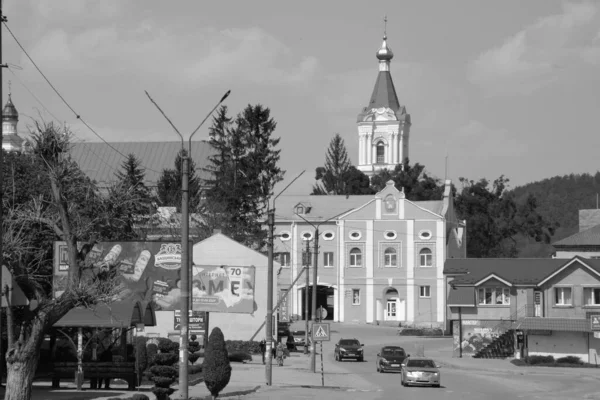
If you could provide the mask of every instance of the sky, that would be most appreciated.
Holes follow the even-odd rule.
[[[512,187],[559,175],[598,171],[600,91],[600,2],[537,0],[380,1],[369,4],[340,0],[291,2],[259,0],[248,1],[64,0],[5,0],[2,5],[9,29],[72,108],[106,141],[170,141],[179,139],[143,92],[147,90],[187,138],[228,89],[232,93],[225,103],[233,116],[250,103],[269,107],[278,127],[273,136],[280,137],[281,165],[287,176],[278,188],[282,189],[303,171],[302,176],[287,189],[285,194],[309,194],[315,178],[315,168],[324,164],[327,147],[336,132],[342,136],[353,164],[358,162],[357,114],[367,105],[378,73],[377,51],[381,44],[386,14],[388,43],[395,55],[390,68],[399,99],[411,115],[410,162],[424,164],[429,173],[441,179],[493,180],[504,174]],[[79,141],[100,141],[56,95],[3,26],[2,61],[10,66],[3,70],[3,103],[10,89],[14,103],[20,113],[19,131],[25,133],[34,119],[56,120],[69,126]],[[207,138],[209,122],[193,138]]]

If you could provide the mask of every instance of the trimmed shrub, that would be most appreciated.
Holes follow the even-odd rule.
[[[554,364],[555,361],[553,356],[550,355],[546,356],[536,355],[532,355],[534,356],[530,356],[526,357],[526,362],[531,365],[550,364]]]
[[[139,393],[136,394],[135,393],[131,399],[132,400],[149,400],[149,397],[143,394]]]
[[[231,376],[231,366],[229,361],[228,352],[222,331],[216,326],[210,334],[203,365],[204,375],[204,379],[207,389],[215,399],[219,394],[228,384]]]
[[[260,342],[256,341],[227,340],[226,342],[227,351],[231,353],[234,352],[244,352],[250,354],[261,354],[260,347]]]
[[[398,335],[403,336],[443,336],[444,333],[442,329],[438,328],[401,328],[398,333]]]
[[[149,343],[146,348],[147,364],[147,368],[155,364],[155,360],[158,353],[158,346],[153,343]]]
[[[237,362],[252,361],[252,356],[249,354],[245,352],[233,352],[228,354],[229,361],[232,362]]]
[[[178,354],[176,353],[164,353],[160,352],[162,353],[157,354],[155,358],[155,363],[159,365],[172,365],[178,362]]]
[[[579,358],[581,357],[573,356],[567,356],[556,359],[556,363],[563,364],[574,364],[579,365],[583,364],[583,361]]]
[[[190,353],[188,357],[189,362],[193,365],[194,365],[196,361],[200,358],[200,354],[198,353]]]
[[[158,338],[158,350],[162,353],[169,353],[173,352],[177,353],[179,348],[179,343],[174,342],[171,340],[167,338]]]
[[[148,368],[148,361],[146,345],[147,341],[147,337],[135,337],[135,356],[137,363],[137,372],[139,377],[141,377],[143,372]]]
[[[169,386],[175,381],[178,376],[178,344],[164,338],[159,338],[157,347],[160,352],[153,357],[154,364],[149,368],[148,375],[151,381],[155,383],[151,390],[158,400],[170,400],[170,396],[175,390]]]

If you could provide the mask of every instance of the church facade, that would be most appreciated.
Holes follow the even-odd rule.
[[[458,220],[455,214],[450,181],[446,181],[443,199],[429,201],[409,201],[391,180],[382,191],[374,195],[337,196],[283,195],[278,198],[275,213],[275,252],[281,267],[278,273],[280,307],[279,320],[311,318],[313,276],[316,260],[317,276],[317,309],[324,309],[324,319],[342,322],[438,326],[443,328],[445,324],[445,300],[446,296],[443,272],[444,261],[448,258],[466,258],[466,223]],[[410,116],[398,100],[390,71],[390,64],[393,54],[384,35],[382,46],[376,54],[379,64],[379,71],[369,103],[358,115],[357,121],[359,145],[358,168],[370,177],[384,169],[392,170],[405,162],[409,155]]]

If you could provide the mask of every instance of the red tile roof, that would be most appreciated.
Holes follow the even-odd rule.
[[[446,260],[444,267],[444,274],[463,274],[456,277],[451,283],[455,285],[473,285],[493,274],[504,280],[517,285],[536,285],[547,277],[551,275],[566,264],[570,263],[574,259],[564,259],[534,258],[478,259],[474,258],[468,259],[462,259],[454,258]],[[594,259],[586,259],[575,257],[577,259],[600,273],[600,260]]]
[[[553,246],[559,248],[573,247],[586,246],[596,246],[600,247],[600,225],[596,225],[596,226],[580,232],[574,234],[568,237],[553,243]]]
[[[173,141],[171,142],[112,142],[108,144],[101,142],[84,142],[74,143],[71,150],[71,156],[79,165],[84,172],[101,186],[107,186],[115,180],[115,173],[121,170],[121,165],[129,154],[133,152],[140,161],[145,171],[145,182],[147,186],[155,186],[164,169],[173,169],[176,157],[182,146],[181,142]],[[206,168],[212,148],[208,143],[197,141],[191,141],[191,152],[192,158],[196,165],[196,175],[200,177],[206,177],[206,173],[201,168]],[[185,147],[189,146],[186,141]]]
[[[513,323],[511,329],[528,330],[542,330],[559,331],[582,332],[591,332],[591,324],[589,319],[552,318],[527,317]]]

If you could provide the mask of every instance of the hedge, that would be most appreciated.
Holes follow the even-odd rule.
[[[252,357],[249,353],[241,351],[236,351],[234,352],[229,352],[228,357],[230,362],[237,362],[252,361]]]
[[[261,354],[260,347],[260,342],[256,341],[227,340],[225,342],[227,351],[231,353],[236,352],[244,352],[250,354]]]
[[[531,365],[548,364],[554,364],[555,360],[553,356],[549,355],[547,356],[535,355],[531,355],[533,356],[529,356],[525,359],[527,363]]]
[[[398,335],[405,336],[443,336],[444,333],[442,329],[438,328],[401,328],[398,333]]]

